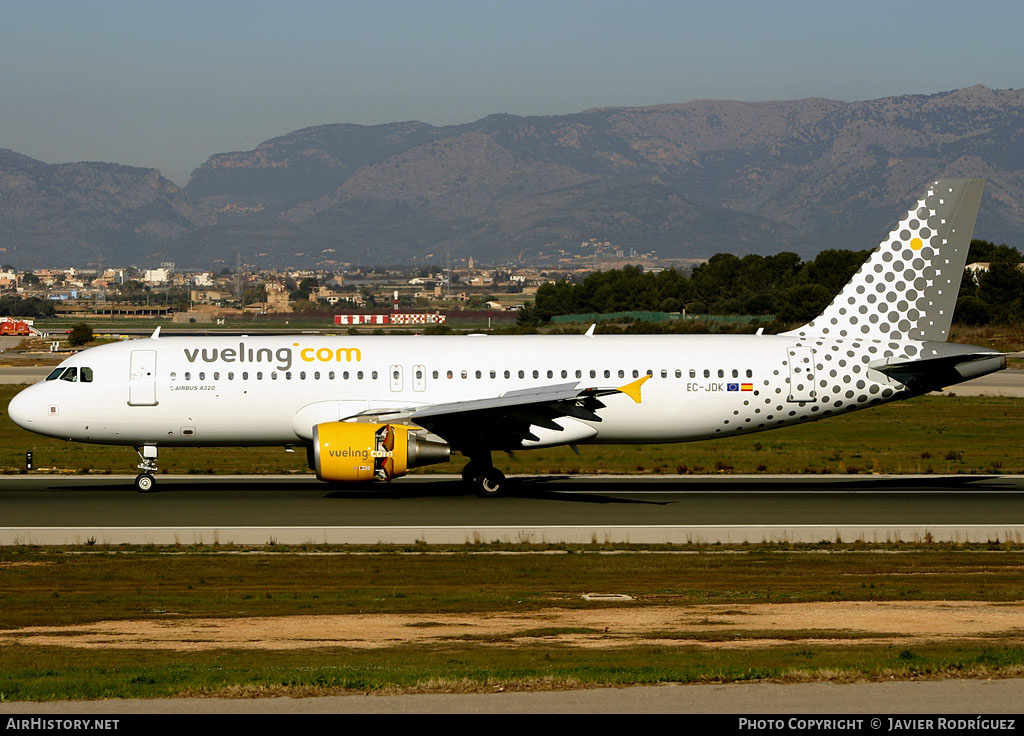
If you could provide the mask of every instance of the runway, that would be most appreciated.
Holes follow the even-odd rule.
[[[0,477],[0,544],[248,544],[345,544],[600,543],[675,544],[696,543],[949,541],[953,542],[1024,541],[1024,476],[931,475],[911,476],[565,476],[519,477],[516,496],[483,500],[467,492],[456,477],[424,475],[402,478],[391,484],[339,489],[305,476],[160,476],[155,493],[138,494],[130,476],[22,476]]]

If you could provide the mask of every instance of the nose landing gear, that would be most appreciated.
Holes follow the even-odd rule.
[[[138,492],[143,493],[149,492],[153,487],[155,483],[155,478],[153,474],[157,471],[157,462],[158,450],[156,446],[150,445],[135,448],[137,452],[142,459],[142,463],[137,466],[142,472],[135,479],[134,484]]]

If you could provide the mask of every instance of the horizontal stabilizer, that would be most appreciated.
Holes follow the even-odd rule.
[[[903,359],[893,363],[893,358],[870,363],[869,368],[884,374],[912,389],[919,390],[931,390],[955,384],[1001,370],[1006,367],[1006,359],[1004,354],[991,352],[972,352],[968,353],[907,361]]]

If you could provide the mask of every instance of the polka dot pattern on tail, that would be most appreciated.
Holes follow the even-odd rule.
[[[815,335],[837,338],[943,341],[947,339],[980,198],[982,181],[963,179],[932,182],[925,194],[878,247],[821,315],[803,327],[788,334],[803,338]]]

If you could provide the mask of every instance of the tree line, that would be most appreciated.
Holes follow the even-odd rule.
[[[785,252],[770,256],[750,255],[740,257],[726,253],[717,254],[688,274],[674,269],[646,274],[640,266],[628,266],[618,270],[592,273],[580,279],[568,278],[539,287],[534,306],[521,314],[520,323],[547,323],[554,315],[598,312],[605,313],[633,310],[717,314],[773,315],[779,323],[804,323],[819,315],[873,251],[824,250],[811,260],[804,261],[795,253]],[[1024,318],[1024,271],[1020,271],[1021,253],[1016,248],[975,239],[971,244],[970,261],[990,263],[988,271],[965,271],[954,319],[967,324],[1014,323]]]

